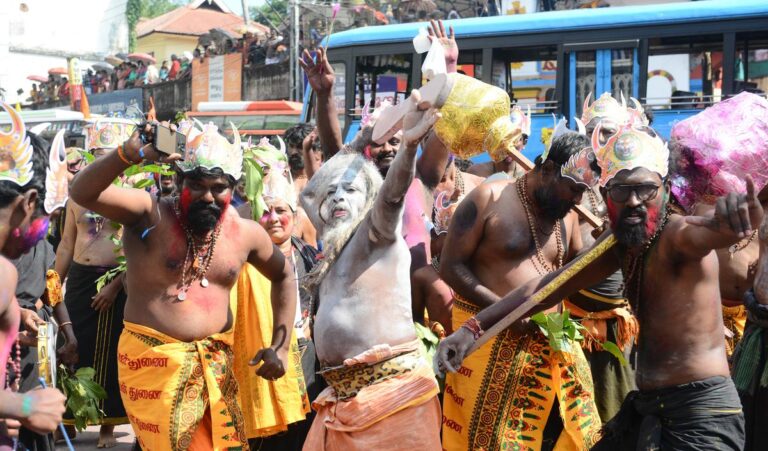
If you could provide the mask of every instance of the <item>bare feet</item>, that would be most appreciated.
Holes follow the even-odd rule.
[[[102,425],[100,429],[99,438],[97,445],[97,448],[110,448],[115,447],[117,443],[114,434],[114,425]]]

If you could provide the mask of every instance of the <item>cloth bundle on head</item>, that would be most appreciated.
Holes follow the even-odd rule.
[[[718,103],[698,114],[676,124],[672,129],[671,138],[674,148],[679,150],[680,155],[676,155],[678,168],[672,178],[672,193],[681,205],[688,211],[698,202],[707,202],[729,192],[746,193],[745,175],[752,175],[757,190],[764,188],[768,182],[768,101],[760,96],[745,92],[730,99]]]
[[[10,181],[22,187],[31,181],[34,173],[32,164],[33,150],[30,140],[26,133],[26,129],[25,124],[20,114],[12,107],[4,102],[0,102],[0,106],[7,112],[10,117],[11,123],[10,132],[0,132],[0,181]]]
[[[185,124],[179,130],[185,130],[187,138],[184,159],[176,163],[181,172],[189,172],[201,167],[208,170],[219,169],[236,180],[241,179],[243,168],[243,154],[240,137],[236,127],[231,124],[235,142],[230,143],[227,138],[221,135],[217,126],[211,123],[201,125],[197,122],[198,126]]]
[[[52,143],[49,153],[49,165],[46,176],[46,191],[44,203],[45,211],[50,214],[59,208],[64,207],[68,198],[69,173],[67,163],[67,151],[64,145],[64,135],[67,130],[60,130],[56,135]]]
[[[245,184],[245,195],[251,205],[253,219],[257,221],[268,208],[265,197],[268,189],[272,191],[270,196],[281,198],[287,202],[295,212],[297,201],[295,193],[293,189],[284,142],[278,137],[280,149],[275,148],[266,137],[260,140],[258,144],[253,145],[250,139],[243,145]],[[265,177],[267,168],[269,175]]]
[[[83,127],[83,131],[86,136],[86,149],[90,151],[97,149],[105,149],[110,150],[115,149],[129,139],[136,129],[136,124],[128,119],[114,118],[101,118],[95,121],[90,122]]]
[[[603,187],[620,172],[624,170],[631,170],[642,167],[658,174],[662,179],[668,175],[669,150],[661,138],[649,127],[637,127],[627,124],[620,127],[618,131],[605,142],[601,143],[600,134],[601,126],[599,123],[592,136],[592,146],[598,161],[601,172],[599,183]]]

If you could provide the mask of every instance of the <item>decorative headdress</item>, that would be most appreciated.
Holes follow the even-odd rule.
[[[220,134],[217,126],[212,123],[207,123],[200,128],[190,127],[187,133],[186,149],[183,161],[179,161],[177,165],[182,172],[188,172],[200,167],[210,170],[218,167],[226,174],[237,180],[241,179],[243,168],[243,152],[239,133],[235,125],[231,124],[234,136],[234,142],[230,143],[227,138]]]
[[[288,177],[288,183],[292,183],[288,169],[288,162],[284,142],[278,137],[280,149],[275,148],[266,137],[260,140],[258,144],[253,145],[250,138],[243,146],[243,150],[245,185],[245,195],[252,207],[253,219],[258,220],[268,208],[265,200],[267,187],[273,175],[281,178]],[[297,201],[295,192],[291,192],[292,196],[284,198],[295,211]],[[264,167],[270,167],[269,175],[265,177]]]
[[[0,132],[0,181],[5,180],[10,181],[22,187],[31,181],[33,174],[33,167],[32,163],[33,151],[29,138],[26,134],[26,130],[24,122],[19,113],[12,107],[4,102],[0,102],[0,106],[9,114],[11,121],[11,128],[8,133]]]
[[[46,175],[46,193],[44,201],[44,207],[46,212],[50,214],[58,208],[63,207],[67,201],[68,195],[69,174],[67,164],[67,154],[64,145],[64,138],[65,130],[60,130],[55,136],[50,149],[49,156],[49,164]]]
[[[591,147],[587,147],[572,155],[561,168],[561,176],[569,178],[578,184],[582,184],[591,189],[598,181],[598,174],[592,169],[592,164],[595,160],[595,156]]]
[[[610,93],[606,92],[590,104],[592,93],[590,92],[584,102],[582,111],[581,122],[586,125],[590,123],[594,118],[609,119],[613,120],[619,125],[623,125],[629,122],[630,116],[627,109],[625,100],[622,93],[622,104],[613,98]]]
[[[86,149],[90,151],[97,149],[115,149],[129,139],[137,127],[134,122],[126,119],[116,118],[100,118],[94,122],[88,123],[83,129],[86,135]]]
[[[267,203],[272,200],[281,200],[286,202],[294,213],[297,211],[297,196],[291,180],[281,172],[276,171],[270,173],[263,181],[263,192],[262,196],[266,204]]]
[[[746,193],[745,179],[747,174],[752,175],[757,191],[768,185],[768,100],[758,95],[745,92],[730,99],[722,101],[691,117],[676,124],[671,131],[671,140],[680,153],[676,166],[677,173],[672,175],[672,194],[684,208],[689,209],[697,203],[732,192]]]
[[[622,170],[630,170],[641,167],[657,173],[663,178],[668,175],[668,167],[669,149],[659,136],[651,129],[647,127],[635,127],[629,124],[621,126],[618,131],[603,144],[600,143],[600,132],[601,126],[599,123],[592,134],[592,145],[601,169],[600,184],[603,187]]]

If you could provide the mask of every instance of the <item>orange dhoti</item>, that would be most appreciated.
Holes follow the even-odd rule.
[[[233,373],[232,330],[192,342],[182,342],[147,327],[125,321],[118,347],[118,375],[122,399],[129,419],[141,447],[145,451],[186,450],[233,450],[248,449],[243,430],[243,420],[237,397],[237,383]]]
[[[402,450],[406,451],[416,450],[435,451],[440,450],[440,430],[441,414],[439,402],[437,398],[438,386],[431,367],[418,351],[418,340],[407,344],[393,347],[383,345],[345,362],[343,366],[322,371],[330,386],[323,391],[313,403],[317,415],[304,445],[304,451]]]
[[[743,337],[747,318],[747,312],[745,306],[742,304],[728,306],[724,303],[722,306],[723,320],[725,327],[731,332],[732,336],[725,338],[727,355],[730,359],[736,347]],[[727,302],[736,304],[732,300]]]

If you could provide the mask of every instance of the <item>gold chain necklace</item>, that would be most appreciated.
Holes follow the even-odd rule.
[[[178,221],[185,233],[187,244],[187,248],[184,261],[180,286],[177,298],[180,301],[185,301],[187,297],[187,293],[192,283],[196,280],[200,280],[200,286],[205,289],[210,285],[206,275],[211,264],[221,227],[221,221],[216,226],[212,234],[208,236],[202,244],[198,247],[194,236],[184,223],[182,219],[178,203],[178,196],[173,203],[174,211]],[[188,271],[190,272],[188,281]]]
[[[534,266],[540,275],[544,275],[557,269],[563,265],[564,253],[564,248],[562,240],[562,233],[560,225],[560,221],[555,221],[554,229],[557,246],[557,257],[555,263],[552,265],[547,262],[544,256],[543,249],[537,234],[535,217],[531,211],[530,206],[530,201],[527,191],[527,174],[516,181],[518,195],[525,210],[530,231],[534,241],[536,253],[535,252]]]
[[[750,236],[741,240],[738,242],[730,246],[728,250],[730,259],[733,259],[734,254],[735,254],[749,246],[751,242],[755,239],[758,231],[754,230]]]

